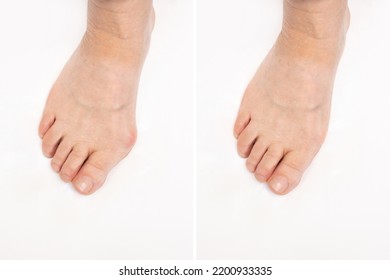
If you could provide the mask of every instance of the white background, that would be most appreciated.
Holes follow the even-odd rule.
[[[70,185],[62,183],[58,176],[50,169],[50,161],[42,156],[37,129],[48,91],[65,63],[77,45],[84,31],[86,16],[86,1],[76,0],[24,0],[2,2],[0,22],[1,43],[0,51],[0,255],[2,259],[48,258],[73,259],[192,259],[192,143],[193,139],[192,130],[192,5],[190,1],[165,0],[155,2],[157,20],[151,48],[144,70],[139,93],[138,114],[139,141],[129,156],[113,170],[104,187],[91,197],[84,197],[75,192]]]
[[[232,130],[243,92],[257,67],[272,45],[280,30],[282,11],[281,1],[259,0],[198,0],[198,105],[198,204],[198,257],[209,259],[300,259],[390,258],[390,181],[389,176],[390,138],[390,81],[389,77],[390,47],[390,2],[385,0],[350,0],[352,21],[345,53],[340,66],[334,94],[332,118],[326,142],[304,177],[299,187],[289,195],[281,197],[271,193],[265,185],[258,183],[245,167],[245,161],[237,155]]]

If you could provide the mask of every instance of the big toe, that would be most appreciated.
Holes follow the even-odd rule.
[[[101,155],[98,153],[93,153],[84,164],[73,181],[73,185],[76,190],[82,194],[87,195],[94,193],[97,190],[103,185],[106,179],[109,172],[112,168],[114,164],[109,156]]]
[[[81,176],[76,179],[73,184],[76,189],[77,190],[81,193],[86,195],[92,193],[92,190],[96,184],[95,185],[94,180],[92,177],[93,175],[91,174],[87,176],[85,175]]]
[[[281,195],[286,194],[287,194],[287,189],[288,189],[290,185],[288,177],[285,175],[279,175],[274,177],[269,181],[269,185],[272,190],[276,193]]]
[[[287,194],[293,190],[300,182],[304,172],[311,161],[312,157],[304,154],[300,154],[288,153],[278,165],[274,171],[268,182],[269,186],[276,194],[283,195]]]

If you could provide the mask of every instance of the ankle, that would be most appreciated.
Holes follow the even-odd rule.
[[[137,40],[138,43],[143,43],[142,39],[148,40],[154,27],[155,16],[152,1],[150,0],[90,0],[88,3],[88,20],[87,31],[93,33],[97,33],[101,36],[107,36],[125,41]]]
[[[284,0],[284,9],[283,28],[293,32],[300,33],[306,36],[310,36],[314,39],[344,39],[349,28],[350,20],[350,14],[347,0],[310,0],[306,1],[298,0]]]
[[[153,12],[153,0],[88,0],[88,6],[90,12],[96,9],[110,13],[114,16],[125,15],[130,16],[134,21],[138,21],[140,23],[149,15]]]
[[[90,0],[88,4],[88,22],[87,29],[82,41],[79,49],[83,52],[98,58],[116,62],[125,65],[130,63],[135,64],[142,64],[145,58],[150,42],[151,33],[153,29],[155,17],[151,0]]]
[[[289,0],[284,0],[284,15],[282,31],[278,39],[278,45],[282,47],[285,51],[289,50],[288,55],[295,56],[299,59],[322,66],[326,68],[334,70],[337,66],[342,54],[344,48],[347,31],[349,27],[350,16],[347,1],[343,0],[319,0],[315,1]]]

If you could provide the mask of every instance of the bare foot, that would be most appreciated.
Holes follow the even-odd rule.
[[[42,139],[42,147],[44,155],[52,159],[51,166],[65,182],[72,182],[75,188],[82,194],[91,194],[103,185],[110,170],[129,153],[136,141],[136,101],[138,84],[144,60],[148,49],[150,37],[154,22],[154,14],[151,1],[140,0],[132,1],[116,1],[93,0],[89,1],[88,28],[79,46],[64,68],[58,79],[55,83],[48,97],[39,128],[39,134]]]
[[[337,67],[343,50],[345,37],[349,24],[349,12],[346,1],[334,0],[313,1],[285,0],[284,7],[284,22],[282,31],[276,43],[255,74],[244,95],[235,125],[234,134],[238,140],[237,144],[239,155],[247,159],[246,164],[249,171],[253,172],[259,182],[267,182],[272,190],[278,194],[286,194],[298,185],[304,172],[321,147],[327,132],[330,113],[333,85]]]

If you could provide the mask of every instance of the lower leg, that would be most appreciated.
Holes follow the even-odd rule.
[[[247,159],[247,168],[254,173],[259,181],[268,183],[273,191],[279,194],[286,194],[297,186],[304,172],[322,145],[327,131],[334,80],[339,60],[343,50],[346,35],[349,25],[349,12],[346,0],[284,0],[284,12],[283,27],[277,41],[257,71],[245,92],[234,129],[234,133],[238,140],[238,153]]]
[[[72,182],[76,189],[83,194],[89,194],[97,190],[104,182],[110,169],[128,154],[135,142],[136,136],[136,118],[135,113],[138,84],[144,60],[149,46],[150,36],[154,23],[154,14],[151,0],[90,0],[88,4],[88,23],[86,32],[80,44],[64,68],[49,94],[39,129],[44,154],[52,160],[52,167],[65,182]]]

